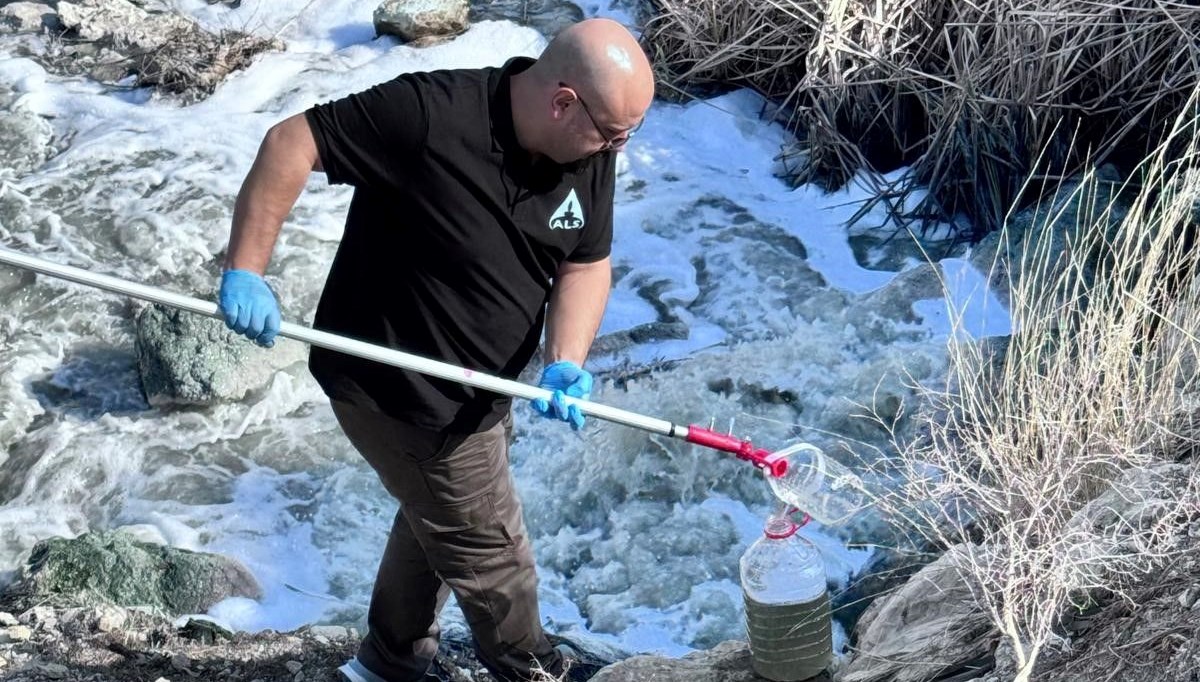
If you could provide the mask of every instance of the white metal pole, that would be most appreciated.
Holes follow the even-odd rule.
[[[279,334],[309,344],[432,376],[523,399],[552,398],[552,391],[399,351],[283,321]],[[6,249],[0,248],[0,262],[69,281],[223,320],[217,304],[69,266],[62,265]],[[568,397],[568,403],[577,405],[586,414],[602,419],[651,432],[679,438],[687,438],[688,427],[597,403]]]

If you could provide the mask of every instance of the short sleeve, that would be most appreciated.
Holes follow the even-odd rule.
[[[413,75],[403,75],[393,80],[338,100],[313,107],[305,113],[316,143],[321,163],[330,183],[380,188],[396,187],[406,181],[424,147],[428,129],[427,108],[418,79]]]
[[[578,245],[567,257],[568,262],[579,263],[588,263],[598,261],[610,255],[613,230],[613,206],[615,185],[616,153],[611,153],[597,159],[593,169],[591,194],[592,200],[591,212],[592,218],[588,220]]]

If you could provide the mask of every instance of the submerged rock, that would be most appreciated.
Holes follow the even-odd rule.
[[[156,305],[145,308],[137,318],[137,345],[138,366],[147,400],[152,405],[182,404],[207,405],[222,401],[236,401],[267,385],[276,371],[306,359],[304,346],[294,341],[279,339],[273,349],[263,349],[228,330],[221,321]]]
[[[6,88],[0,87],[0,180],[22,175],[40,166],[53,152],[51,145],[53,134],[52,128],[46,119],[34,113],[22,105],[16,94]]]
[[[1096,268],[1111,254],[1105,253],[1101,243],[1110,243],[1129,213],[1130,204],[1120,197],[1122,178],[1111,166],[1103,166],[1092,175],[1073,178],[1063,182],[1053,194],[1033,206],[1011,216],[1000,230],[990,233],[973,248],[969,260],[979,271],[987,274],[990,288],[1006,307],[1010,307],[1011,290],[1030,274],[1048,285],[1071,267],[1081,267],[1084,280],[1089,283],[1094,280]]]
[[[196,552],[137,541],[125,533],[115,531],[87,533],[74,539],[52,538],[36,544],[17,581],[3,596],[4,604],[23,610],[37,604],[65,604],[75,606],[106,605],[147,607],[154,611],[172,615],[203,612],[218,602],[231,597],[262,598],[262,591],[256,580],[240,562],[220,555]]]
[[[508,20],[523,26],[527,26],[539,31],[548,38],[552,38],[565,28],[584,19],[584,14],[579,5],[569,0],[472,0],[470,8],[470,18],[472,22],[486,20]]]
[[[0,265],[0,296],[5,296],[23,287],[31,285],[36,279],[35,274],[29,271],[5,265]]]
[[[642,324],[626,329],[597,337],[592,345],[591,352],[597,355],[613,354],[628,350],[642,344],[666,340],[687,340],[689,333],[688,327],[683,321],[653,322]]]

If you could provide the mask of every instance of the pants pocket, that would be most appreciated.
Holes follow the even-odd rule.
[[[460,572],[470,567],[480,565],[499,555],[511,553],[514,547],[514,539],[496,508],[493,494],[489,492],[465,501],[450,504],[420,503],[405,505],[405,512],[413,529],[435,569],[440,572]]]

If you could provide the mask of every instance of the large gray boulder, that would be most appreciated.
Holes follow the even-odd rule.
[[[1078,511],[1061,532],[1075,540],[1071,543],[1072,565],[1080,574],[1079,582],[1083,584],[1106,584],[1114,578],[1113,571],[1128,573],[1130,567],[1141,564],[1148,567],[1151,562],[1140,557],[1156,549],[1167,550],[1177,534],[1184,531],[1179,519],[1195,510],[1194,465],[1170,462],[1157,462],[1149,466],[1133,468],[1122,473],[1113,485]],[[1159,547],[1149,547],[1149,543],[1158,543]],[[1167,532],[1174,527],[1175,533]]]
[[[34,2],[12,2],[7,4],[0,3],[0,28],[0,32],[27,33],[38,33],[45,29],[49,31],[61,31],[63,27],[52,7],[46,4]]]
[[[142,606],[170,616],[204,612],[218,602],[231,597],[262,598],[262,589],[247,569],[235,560],[215,554],[201,553],[138,541],[126,533],[111,531],[88,533],[73,539],[53,538],[36,543],[16,583],[6,591],[3,600],[7,607],[22,610],[41,604],[80,606],[112,605],[128,607]]]
[[[70,2],[63,0],[58,3],[58,12],[60,20],[81,39],[87,41],[102,41],[117,49],[151,50],[166,44],[168,36],[186,34],[195,28],[195,23],[179,14],[171,13],[151,13],[126,0],[81,0]]]
[[[569,0],[472,0],[469,17],[471,22],[486,20],[508,20],[523,26],[534,28],[548,38],[552,38],[565,28],[584,19],[584,14],[579,5]]]
[[[865,612],[856,629],[858,654],[843,668],[839,679],[843,682],[923,682],[960,669],[991,654],[1000,638],[985,610],[979,607],[965,578],[965,562],[970,561],[971,553],[963,546],[956,546],[917,573],[895,593],[877,600]]]
[[[373,21],[377,34],[395,36],[406,42],[419,41],[424,43],[459,34],[468,27],[469,0],[385,0],[374,10]]]
[[[238,401],[253,391],[266,387],[276,371],[306,359],[305,347],[294,340],[278,339],[274,348],[264,349],[227,329],[222,321],[155,305],[146,308],[138,315],[136,348],[139,371],[147,401],[153,405],[187,404],[208,405],[223,401]]]

